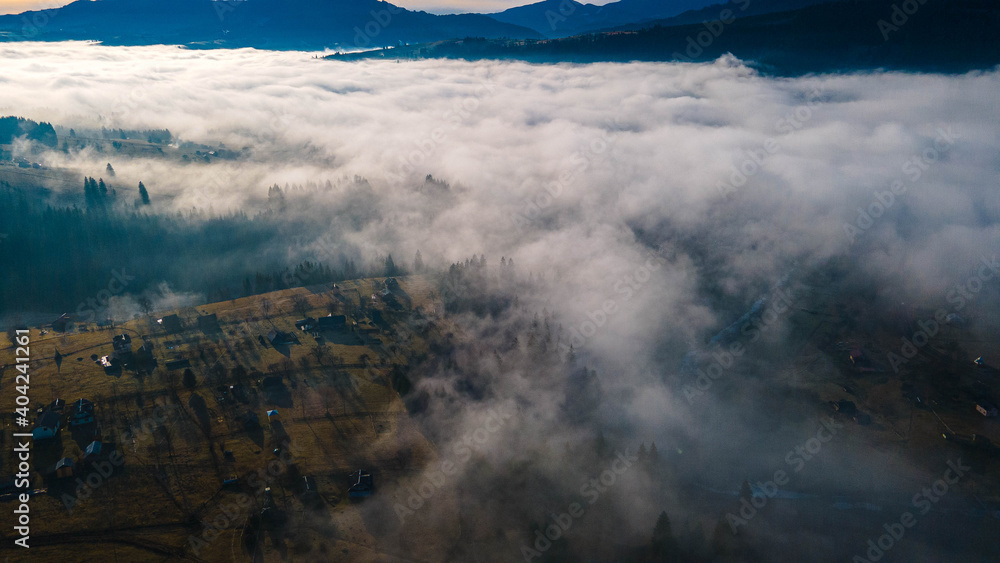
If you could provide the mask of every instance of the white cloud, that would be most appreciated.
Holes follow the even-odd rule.
[[[587,354],[598,364],[622,368],[603,383],[608,394],[636,398],[628,423],[652,433],[675,415],[662,412],[675,401],[647,374],[629,373],[657,353],[660,342],[701,342],[708,329],[733,321],[732,311],[710,311],[700,290],[711,284],[741,304],[791,271],[803,271],[839,255],[880,280],[879,299],[942,304],[948,286],[966,279],[981,257],[994,255],[1000,228],[996,123],[1000,123],[1000,72],[954,76],[878,73],[775,79],[761,76],[731,57],[703,65],[655,64],[532,65],[516,62],[418,61],[327,62],[298,52],[193,51],[172,47],[108,48],[89,44],[0,44],[5,80],[2,112],[66,125],[168,128],[181,139],[249,148],[252,158],[240,164],[179,167],[165,161],[115,161],[120,177],[144,179],[156,196],[172,195],[178,207],[188,206],[210,177],[224,179],[213,200],[216,209],[258,205],[268,184],[333,179],[359,174],[371,179],[375,196],[361,205],[375,217],[347,237],[361,249],[409,257],[419,248],[426,259],[450,261],[485,252],[492,263],[512,255],[523,270],[545,275],[555,288],[544,305],[561,312],[569,329],[613,298],[621,311],[587,343]],[[898,180],[905,186],[882,217],[851,241],[844,229]],[[635,272],[658,243],[672,260],[626,299],[616,283]],[[914,177],[907,162],[933,148],[942,129],[957,137]],[[98,176],[107,155],[84,155],[65,164]],[[426,173],[451,183],[450,191],[416,190]],[[347,193],[334,192],[316,214],[347,204]],[[512,377],[508,388],[512,393],[534,384]],[[729,428],[723,444],[737,443],[743,434]],[[553,408],[557,398],[540,392],[537,401]],[[734,171],[742,169],[747,179],[733,183]]]

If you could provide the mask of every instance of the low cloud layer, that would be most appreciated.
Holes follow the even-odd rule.
[[[729,57],[704,65],[666,64],[529,65],[524,63],[437,61],[336,63],[293,52],[191,51],[173,47],[107,48],[90,44],[1,44],[0,111],[71,127],[168,128],[178,139],[245,150],[241,162],[185,165],[151,159],[112,160],[119,177],[145,182],[162,210],[263,208],[268,185],[333,181],[333,191],[314,194],[295,216],[330,224],[339,241],[365,255],[422,256],[438,266],[484,253],[492,267],[503,257],[514,257],[520,276],[538,282],[522,307],[525,318],[504,317],[505,326],[524,326],[534,312],[551,311],[567,342],[577,330],[577,361],[598,371],[597,398],[584,423],[563,413],[568,386],[586,387],[572,370],[544,383],[531,362],[514,359],[502,370],[471,354],[456,361],[476,364],[489,392],[480,406],[445,412],[461,395],[460,375],[427,378],[422,385],[438,402],[427,411],[440,423],[442,450],[482,424],[488,410],[515,402],[519,414],[485,442],[485,464],[507,471],[527,462],[540,483],[505,483],[553,493],[534,504],[520,498],[489,523],[498,529],[524,531],[523,517],[561,510],[583,476],[600,473],[604,467],[567,467],[567,457],[554,454],[602,429],[623,450],[645,440],[678,451],[697,443],[698,469],[678,469],[677,481],[737,484],[746,474],[764,475],[784,466],[783,454],[816,433],[818,401],[801,381],[747,378],[744,399],[710,391],[693,402],[682,394],[682,358],[734,322],[760,298],[770,307],[780,287],[814,302],[823,290],[811,275],[834,259],[846,264],[850,276],[832,291],[878,284],[856,315],[862,322],[900,304],[932,309],[948,306],[949,289],[968,280],[996,251],[1000,235],[999,72],[949,76],[883,73],[772,79]],[[900,455],[869,459],[849,439],[792,487],[883,491],[918,483],[925,474]],[[643,503],[622,492],[602,510],[622,515],[628,533],[648,534],[648,514],[685,504],[679,491]],[[747,373],[757,374],[804,347],[777,312]],[[995,284],[964,315],[983,338],[997,331]],[[111,155],[84,152],[45,161],[98,177]],[[505,337],[494,323],[468,318],[469,337],[502,349]],[[466,491],[499,483],[470,467],[462,468]],[[352,229],[324,217],[347,212],[365,219]],[[307,257],[315,232],[289,253]],[[359,193],[350,177],[367,177],[371,192]],[[650,485],[638,479],[624,486],[632,495]],[[877,464],[891,469],[889,474],[857,470]],[[446,521],[446,510],[426,522]],[[429,173],[448,186],[424,181]]]
[[[996,72],[955,77],[878,74],[775,80],[762,78],[733,59],[709,65],[638,64],[573,66],[429,61],[396,65],[394,61],[344,64],[311,59],[307,54],[251,51],[189,51],[172,47],[112,48],[79,44],[16,44],[2,47],[5,64],[3,111],[77,127],[169,128],[180,139],[248,148],[252,163],[166,171],[166,163],[146,160],[120,163],[126,175],[158,177],[158,191],[182,195],[201,180],[223,178],[216,209],[261,197],[267,185],[361,175],[372,180],[389,215],[427,227],[395,238],[452,260],[476,250],[504,256],[527,251],[526,266],[577,264],[620,254],[606,250],[630,249],[633,229],[711,230],[711,236],[734,245],[736,285],[773,274],[777,259],[838,254],[851,244],[844,227],[897,179],[908,189],[886,216],[854,238],[908,246],[891,251],[909,285],[934,284],[919,274],[931,271],[935,280],[986,250],[997,217],[995,133],[986,125],[996,118]],[[430,173],[457,186],[451,196],[427,203],[440,206],[433,215],[414,205],[413,195],[396,189],[402,179],[418,179]],[[618,256],[618,266],[594,264],[609,275],[630,265]],[[922,162],[944,131],[936,162]],[[907,211],[907,241],[900,241],[900,209]]]

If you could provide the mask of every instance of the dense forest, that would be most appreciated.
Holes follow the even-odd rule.
[[[128,130],[117,128],[110,129],[102,127],[100,134],[100,139],[110,140],[114,139],[119,140],[142,140],[154,144],[169,144],[173,141],[173,137],[168,129],[136,130]],[[72,136],[76,136],[74,130]]]
[[[389,258],[375,257],[362,266],[356,253],[338,253],[336,241],[331,239],[321,261],[303,251],[301,259],[291,262],[289,249],[309,245],[302,232],[324,233],[323,226],[306,218],[290,221],[288,216],[270,209],[251,216],[242,211],[211,216],[195,209],[185,214],[158,214],[148,212],[149,195],[143,185],[139,191],[145,195],[137,202],[118,202],[119,196],[100,179],[84,178],[85,207],[46,204],[38,194],[0,183],[0,261],[5,271],[0,280],[0,315],[27,311],[79,313],[91,317],[105,314],[109,299],[118,296],[143,296],[155,303],[165,281],[170,291],[195,293],[214,301],[286,288],[387,273],[400,274],[404,270]],[[272,186],[272,199],[282,189]]]
[[[52,124],[45,122],[39,123],[31,120],[18,117],[0,117],[0,144],[11,144],[15,139],[23,137],[49,147],[57,147],[57,136]]]

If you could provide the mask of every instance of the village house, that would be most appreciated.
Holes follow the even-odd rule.
[[[67,314],[63,314],[51,324],[54,331],[61,332],[66,332],[72,322],[72,318]]]
[[[88,445],[85,450],[83,460],[88,463],[98,461],[105,458],[106,454],[104,444],[100,441],[95,440]]]
[[[78,426],[88,424],[94,422],[94,404],[89,400],[81,398],[74,402],[71,408],[69,426]]]
[[[36,441],[54,438],[60,429],[61,421],[60,413],[50,409],[46,409],[38,419],[35,424],[32,430],[32,438]]]
[[[113,337],[113,348],[116,356],[131,354],[132,350],[131,348],[132,342],[130,335],[124,333]]]
[[[321,331],[330,331],[343,330],[346,326],[346,315],[330,315],[325,317],[320,317],[316,322],[316,328]]]
[[[267,339],[271,344],[273,346],[285,345],[295,343],[297,342],[295,338],[287,333],[275,330],[271,330],[267,335]]]
[[[998,414],[998,408],[990,402],[984,401],[979,401],[976,405],[976,410],[981,414],[986,417],[996,417]]]
[[[363,470],[359,470],[352,474],[352,478],[356,483],[349,488],[349,497],[353,499],[364,498],[371,496],[374,490],[373,476],[369,471]]]
[[[393,297],[408,308],[412,308],[412,298],[404,291],[395,278],[387,278],[384,282],[384,286],[383,295],[387,292],[391,293]]]
[[[175,314],[173,315],[169,315],[162,318],[157,321],[167,333],[172,333],[181,332],[183,328],[180,318]]]
[[[69,478],[73,477],[74,471],[74,460],[68,457],[64,457],[57,462],[50,470],[50,473],[55,475],[56,478]]]
[[[121,362],[113,356],[109,355],[101,357],[98,361],[107,374],[112,375],[116,374],[120,372]]]

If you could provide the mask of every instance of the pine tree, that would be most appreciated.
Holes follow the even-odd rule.
[[[424,266],[421,254],[419,250],[417,250],[415,255],[413,268],[414,272],[418,273],[422,271]]]
[[[651,550],[654,561],[665,560],[673,560],[676,555],[676,542],[673,536],[670,520],[666,512],[662,511],[658,518],[654,528],[651,544]]]
[[[108,163],[106,169],[107,174],[108,173],[109,177],[115,177],[116,173],[111,163]]]
[[[140,180],[139,185],[139,192],[142,205],[150,205],[150,200],[149,195],[146,188]]]
[[[90,179],[89,177],[85,177],[84,182],[84,191],[85,201],[88,207],[92,206],[94,202],[94,195],[91,190]]]

